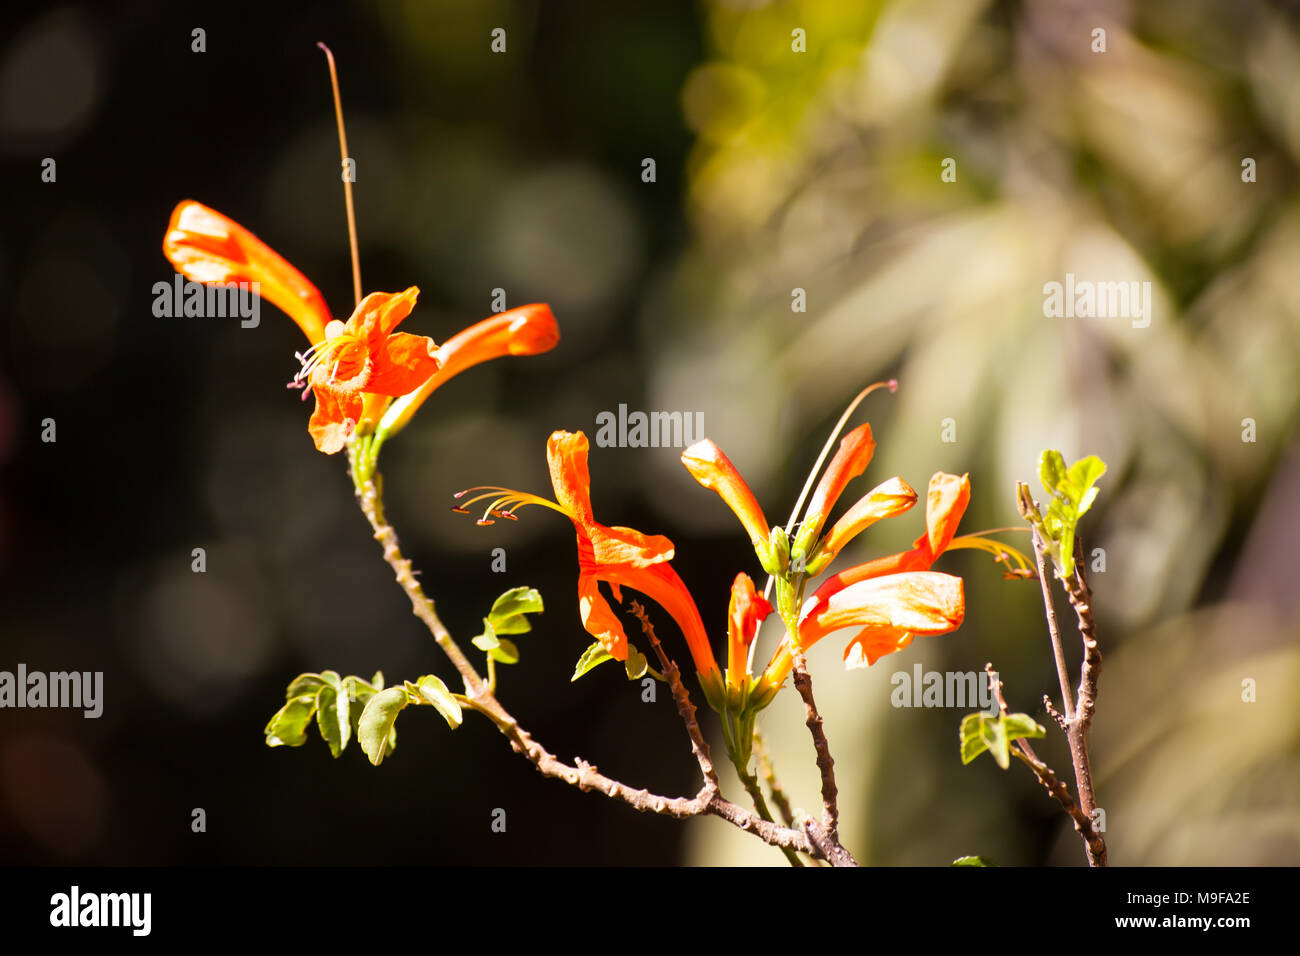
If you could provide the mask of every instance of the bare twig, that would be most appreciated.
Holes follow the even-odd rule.
[[[786,826],[795,826],[794,815],[788,798],[780,784],[760,731],[755,727],[753,738],[754,743],[753,750],[760,772],[769,789],[772,799]]]

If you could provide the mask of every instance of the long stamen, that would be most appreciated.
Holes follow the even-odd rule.
[[[492,499],[476,523],[480,525],[490,525],[494,523],[493,518],[500,517],[510,520],[518,520],[515,513],[518,509],[528,505],[536,505],[545,507],[571,517],[567,511],[554,502],[531,493],[521,492],[499,486],[476,486],[456,493],[454,497],[459,500],[467,493],[477,491],[483,492],[453,506],[452,512],[462,514],[469,514],[471,505],[484,500]]]
[[[853,413],[861,402],[870,394],[879,388],[888,387],[891,393],[897,392],[898,384],[896,378],[885,381],[875,382],[861,390],[845,409],[828,438],[808,477],[787,521],[786,532],[788,537],[792,532],[795,524],[818,475],[836,441]],[[769,575],[764,591],[764,598],[769,600],[774,583],[774,577]]]
[[[359,305],[362,297],[358,247],[352,189],[352,178],[343,176],[352,266],[355,305]],[[318,42],[318,46],[326,54],[329,66],[337,123],[342,167],[349,161],[339,87],[334,58],[331,50],[322,42]]]
[[[946,550],[969,549],[980,550],[993,555],[996,561],[1006,566],[1005,576],[1019,578],[1035,577],[1036,573],[1028,557],[1020,551],[1001,542],[975,534],[971,534],[954,538],[949,544]],[[1012,567],[1012,561],[1016,562],[1016,567]],[[1005,530],[1023,530],[1010,528]]]

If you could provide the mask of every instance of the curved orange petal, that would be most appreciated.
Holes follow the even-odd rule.
[[[593,523],[590,495],[590,477],[588,467],[588,440],[583,432],[556,431],[548,438],[547,449],[548,466],[557,502],[570,516],[574,521],[585,528]]]
[[[464,370],[477,364],[503,356],[525,356],[543,353],[553,348],[559,341],[558,325],[548,304],[535,303],[512,309],[474,324],[446,341],[439,350],[440,368],[414,393],[406,397],[388,429],[391,434],[403,428],[419,406],[440,386]]]
[[[374,369],[364,388],[367,392],[396,397],[408,394],[422,385],[440,366],[433,340],[428,337],[406,333],[395,333],[388,336],[378,353],[373,355]]]
[[[316,405],[308,425],[308,430],[318,450],[327,454],[333,454],[343,449],[361,413],[362,403],[360,396],[355,394],[341,395],[329,389],[316,387],[312,389],[316,399]]]
[[[621,527],[607,527],[593,521],[584,528],[591,546],[591,560],[594,566],[629,568],[643,568],[670,560],[674,554],[674,547],[671,540],[661,535],[647,535],[633,529]]]
[[[961,476],[940,472],[932,476],[927,493],[927,534],[932,560],[944,552],[954,536],[958,525],[970,501],[970,483],[968,473]]]
[[[806,603],[800,615],[798,640],[806,648],[834,630],[855,625],[892,628],[922,635],[935,635],[949,632],[959,626],[964,618],[964,596],[962,580],[956,576],[928,571],[895,574],[863,580],[849,586],[825,592],[820,588]]]
[[[580,616],[585,629],[600,642],[615,660],[623,661],[627,659],[627,638],[621,624],[599,589],[598,579],[593,574],[580,574],[578,583]]]
[[[682,455],[682,462],[697,482],[718,494],[736,515],[755,544],[769,540],[770,528],[763,512],[752,492],[733,464],[717,445],[707,438],[688,447]]]
[[[824,540],[818,555],[819,562],[823,566],[836,556],[840,550],[861,532],[877,521],[904,513],[914,505],[917,499],[916,491],[900,478],[896,477],[882,483],[862,497],[838,520]]]
[[[417,300],[419,291],[418,287],[410,287],[400,293],[377,292],[366,295],[358,304],[346,323],[347,331],[361,338],[371,350],[378,347],[411,312]]]
[[[870,666],[883,656],[902,650],[911,644],[914,636],[913,632],[903,629],[892,627],[870,626],[862,629],[846,646],[844,652],[844,661],[847,668],[852,669]]]
[[[195,201],[185,200],[174,208],[162,246],[164,254],[178,272],[191,280],[202,283],[257,282],[261,296],[279,307],[297,323],[312,344],[323,341],[325,327],[332,319],[321,292],[295,268],[249,231],[227,217]]]
[[[805,518],[798,537],[808,546],[816,539],[830,512],[841,495],[848,482],[862,473],[871,461],[876,446],[869,423],[865,423],[852,430],[843,437],[835,455],[823,474],[805,511]]]
[[[757,593],[752,579],[743,572],[737,574],[732,585],[728,611],[728,681],[739,688],[739,678],[748,672],[748,648],[754,639],[759,625],[773,610],[771,604],[762,596]]]

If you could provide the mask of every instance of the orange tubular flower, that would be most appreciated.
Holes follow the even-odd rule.
[[[577,532],[579,568],[579,608],[584,627],[616,660],[627,660],[627,638],[621,624],[599,589],[599,581],[608,583],[616,599],[621,601],[621,586],[638,590],[662,606],[674,619],[684,636],[706,694],[721,688],[721,677],[701,618],[693,598],[669,562],[674,553],[673,543],[664,536],[649,536],[630,528],[605,526],[593,520],[588,465],[588,440],[585,434],[556,431],[548,439],[547,457],[556,501],[503,488],[467,489],[471,491],[486,490],[453,510],[467,514],[469,504],[491,498],[479,523],[490,525],[495,517],[515,518],[514,511],[527,504],[540,505],[562,513],[572,521]]]
[[[559,340],[558,326],[549,306],[543,302],[518,307],[481,321],[465,329],[445,342],[437,353],[442,366],[415,391],[392,404],[383,420],[382,427],[388,435],[400,430],[429,395],[447,381],[467,368],[503,356],[525,356],[543,353],[555,347]]]
[[[960,626],[964,618],[964,595],[962,580],[955,576],[928,571],[886,575],[859,581],[849,586],[839,586],[832,580],[825,583],[806,603],[799,616],[798,645],[805,650],[830,633],[845,627],[860,626],[861,630],[845,648],[844,655],[847,667],[859,667],[872,664],[881,657],[907,647],[915,635],[933,636],[951,632]],[[793,644],[788,636],[773,657],[763,675],[763,683],[773,691],[781,686],[793,666]]]
[[[763,597],[757,593],[752,579],[743,572],[737,574],[731,589],[728,619],[728,644],[727,685],[739,693],[742,689],[748,670],[748,649],[755,637],[759,625],[773,610],[771,604]]]
[[[307,428],[319,450],[330,455],[342,449],[362,415],[365,395],[404,396],[424,384],[441,367],[433,340],[427,337],[392,331],[412,312],[419,290],[413,286],[400,294],[373,293],[365,297],[346,323],[331,321],[325,328],[325,339],[300,356],[303,365],[294,381],[301,386],[310,385],[318,403]]]
[[[851,431],[843,437],[834,457],[824,473],[805,511],[805,517],[796,540],[795,550],[799,552],[801,544],[806,549],[817,539],[831,510],[850,481],[863,473],[872,459],[876,445],[869,424],[864,423]]]
[[[767,549],[770,528],[762,510],[751,490],[727,456],[708,438],[692,445],[683,452],[682,461],[693,477],[702,485],[718,494],[740,520],[756,549]]]
[[[163,243],[164,254],[178,272],[190,280],[207,284],[239,282],[258,282],[261,296],[279,307],[296,322],[313,346],[324,340],[326,326],[331,320],[330,312],[320,292],[295,268],[249,231],[225,216],[195,201],[187,200],[178,204],[173,211]]]

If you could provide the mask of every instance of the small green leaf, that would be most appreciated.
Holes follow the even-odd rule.
[[[1084,498],[1106,471],[1106,465],[1098,456],[1090,455],[1070,465],[1067,474],[1070,497],[1078,508],[1078,513],[1082,514],[1088,508],[1083,503]]]
[[[1014,740],[1028,738],[1043,738],[1045,734],[1045,728],[1032,719],[1028,714],[1020,713],[1003,715],[1007,739]]]
[[[286,700],[291,700],[296,697],[313,695],[327,683],[319,673],[304,673],[295,678],[288,686],[286,693]]]
[[[409,703],[409,696],[405,687],[393,687],[374,694],[366,704],[359,721],[358,738],[363,750],[373,765],[379,765],[384,757],[395,745],[394,739],[395,723],[398,713]]]
[[[976,855],[969,855],[960,857],[952,862],[951,866],[993,867],[997,865],[986,858]]]
[[[1063,457],[1059,451],[1053,450],[1045,450],[1040,454],[1039,472],[1040,480],[1046,492],[1053,496],[1059,487],[1066,479],[1068,474]]]
[[[474,646],[486,652],[489,652],[499,647],[500,642],[496,636],[496,632],[494,627],[488,618],[483,619],[485,632],[471,639]]]
[[[494,603],[488,617],[489,621],[496,634],[516,634],[531,631],[531,623],[524,615],[543,612],[543,602],[540,593],[535,589],[527,587],[516,587],[500,595]]]
[[[321,736],[329,746],[332,756],[339,757],[349,742],[351,735],[351,725],[349,713],[349,694],[341,688],[327,685],[318,691],[316,717]]]
[[[496,662],[506,664],[513,664],[518,663],[520,656],[518,649],[514,642],[506,638],[500,638],[498,641],[498,646],[489,652]]]
[[[320,673],[319,676],[324,682],[336,688],[340,686],[341,682],[341,676],[338,672],[331,670],[327,670]]]
[[[384,677],[382,671],[377,670],[373,676],[370,683],[375,691],[379,691],[384,689]]]
[[[637,680],[644,676],[648,669],[648,659],[642,654],[629,642],[628,647],[628,655],[625,664],[626,673],[629,680]]]
[[[317,699],[315,694],[306,694],[288,701],[271,719],[265,727],[266,742],[269,747],[286,746],[299,747],[306,741],[306,728],[316,710]]]
[[[599,664],[612,659],[612,657],[601,642],[596,641],[586,649],[578,661],[571,682],[577,680]]]
[[[434,675],[427,675],[420,678],[417,687],[418,696],[432,706],[442,715],[452,729],[459,727],[463,719],[463,713],[461,707],[443,681]]]
[[[1010,761],[1010,742],[1017,739],[1043,737],[1046,731],[1028,715],[1022,713],[991,716],[983,712],[976,712],[963,718],[960,730],[962,764],[968,764],[986,750],[990,751],[995,760],[1002,769],[1008,769]]]

